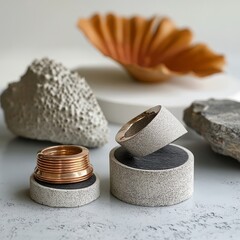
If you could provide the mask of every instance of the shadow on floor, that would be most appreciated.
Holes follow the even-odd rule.
[[[185,147],[189,149],[194,154],[195,160],[195,169],[207,168],[210,169],[217,171],[218,170],[230,170],[239,171],[240,169],[240,165],[238,161],[236,159],[216,153],[212,150],[209,144],[200,136],[190,129],[189,132],[183,137],[176,142],[176,143]]]

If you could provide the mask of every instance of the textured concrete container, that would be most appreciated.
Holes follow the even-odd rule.
[[[123,147],[115,147],[110,153],[110,184],[111,192],[114,196],[123,201],[132,204],[144,206],[165,206],[179,203],[191,197],[193,193],[194,161],[194,156],[190,151],[183,147],[171,144],[147,156],[143,157],[136,157],[131,154]]]
[[[60,184],[62,185],[54,184],[50,184],[38,181],[32,175],[30,178],[30,196],[35,202],[52,207],[78,207],[89,203],[97,199],[100,195],[100,181],[98,177],[94,175],[89,179],[85,181],[79,183],[69,184]]]

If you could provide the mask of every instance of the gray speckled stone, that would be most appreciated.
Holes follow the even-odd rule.
[[[100,182],[98,177],[96,175],[96,180],[93,184],[89,186],[84,188],[74,189],[63,189],[47,187],[42,185],[36,181],[32,175],[30,178],[30,196],[34,201],[43,205],[49,206],[52,207],[78,207],[89,203],[97,199],[100,195]]]
[[[191,104],[184,112],[184,120],[186,124],[197,132],[205,138],[215,152],[228,156],[230,156],[240,161],[240,150],[239,146],[240,140],[240,103],[235,101],[229,100],[220,100],[210,99],[205,101],[196,101]]]
[[[29,67],[26,72],[18,82],[11,83],[1,96],[1,103],[4,111],[6,123],[8,127],[14,134],[32,139],[45,140],[60,143],[82,145],[89,147],[96,147],[104,145],[108,139],[108,129],[107,122],[92,91],[84,79],[77,74],[72,72],[61,64],[49,59],[45,58],[40,60],[35,60]]]
[[[169,146],[172,146],[181,149],[187,154],[187,158],[185,162],[180,161],[180,165],[172,168],[162,169],[158,170],[154,169],[150,170],[142,169],[128,166],[120,162],[116,157],[115,151],[120,148],[113,148],[110,154],[110,186],[112,195],[125,202],[137,205],[146,206],[165,206],[179,203],[191,197],[193,193],[194,162],[194,156],[190,151],[183,147],[172,144]],[[158,159],[159,161],[166,161],[166,159]],[[147,162],[151,165],[151,161],[145,161]],[[156,158],[158,153],[154,153]],[[179,153],[174,157],[177,158]],[[165,156],[169,155],[167,152]]]
[[[188,132],[181,123],[164,107],[159,105],[149,109],[128,122],[118,132],[116,137],[116,141],[125,148],[132,154],[135,156],[145,156],[152,153],[165,146],[171,143],[186,133]],[[142,119],[137,122],[129,128],[129,123],[133,122],[135,118],[136,119]]]

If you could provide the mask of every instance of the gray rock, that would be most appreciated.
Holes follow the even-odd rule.
[[[6,123],[11,132],[17,135],[33,139],[46,140],[66,144],[76,144],[91,147],[97,147],[106,143],[108,138],[108,131],[107,122],[92,91],[86,81],[76,73],[72,72],[61,64],[45,58],[40,60],[36,60],[30,65],[25,74],[21,77],[20,81],[9,84],[8,88],[1,94],[1,103],[4,111]]]
[[[240,103],[235,101],[229,100],[220,100],[210,99],[206,101],[197,101],[193,102],[191,106],[184,111],[184,120],[187,125],[201,135],[210,143],[211,147],[215,152],[228,156],[230,156],[240,161],[240,150],[239,146],[240,140]]]

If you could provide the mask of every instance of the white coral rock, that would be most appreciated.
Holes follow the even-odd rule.
[[[25,74],[21,77],[20,81],[9,84],[8,88],[1,94],[1,103],[5,114],[5,118],[8,128],[16,135],[33,139],[46,140],[66,144],[77,144],[92,147],[96,147],[101,146],[107,142],[108,136],[108,131],[107,122],[92,91],[86,81],[76,73],[71,71],[62,65],[46,58],[40,60],[36,60],[30,65]]]

